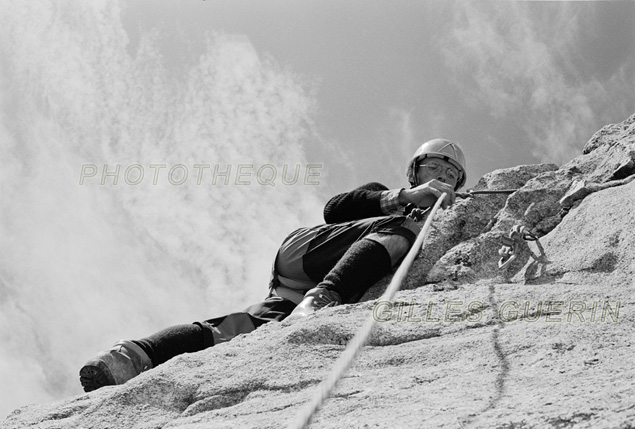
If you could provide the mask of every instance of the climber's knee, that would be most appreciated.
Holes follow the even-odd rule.
[[[372,233],[365,237],[364,239],[372,240],[382,245],[386,249],[390,256],[391,260],[391,265],[394,267],[407,253],[411,245],[409,240],[401,235],[381,233]]]

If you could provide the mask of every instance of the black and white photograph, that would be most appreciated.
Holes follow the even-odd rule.
[[[383,0],[0,0],[0,429],[404,428],[497,429],[564,428],[635,429],[635,1]]]

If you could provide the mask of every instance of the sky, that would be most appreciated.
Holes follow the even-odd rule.
[[[317,162],[331,161],[324,150],[327,143],[344,163],[328,170],[335,180],[325,190],[343,191],[364,181],[378,180],[392,187],[403,185],[403,166],[417,144],[435,137],[454,138],[465,150],[470,168],[468,186],[473,186],[483,174],[498,168],[538,162],[564,163],[577,155],[594,132],[607,123],[621,121],[633,111],[634,6],[632,2],[382,1],[269,1],[193,2],[186,9],[175,2],[160,2],[147,14],[150,1],[131,4],[128,28],[143,29],[161,22],[190,42],[207,30],[246,35],[260,55],[269,55],[316,84],[318,110],[314,117],[321,142],[308,147],[308,155]],[[176,58],[181,43],[173,39],[169,50]],[[356,162],[361,151],[367,153],[363,163]],[[377,165],[389,158],[385,170]]]
[[[91,355],[120,339],[136,339],[171,325],[202,320],[239,310],[265,297],[274,253],[286,235],[298,227],[322,223],[321,210],[328,197],[374,180],[393,188],[406,186],[405,169],[409,157],[423,141],[440,137],[452,139],[465,150],[468,168],[468,189],[484,174],[495,169],[542,162],[560,165],[580,154],[587,140],[604,125],[623,121],[635,112],[635,2],[409,1],[404,0],[198,1],[155,0],[82,2],[78,0],[16,2],[0,0],[0,268],[0,418],[22,405],[55,401],[81,393],[77,371]]]

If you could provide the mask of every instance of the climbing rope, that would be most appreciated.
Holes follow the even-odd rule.
[[[300,414],[297,420],[290,425],[289,429],[302,429],[307,428],[311,420],[331,393],[368,340],[376,321],[371,315],[349,343],[327,378],[319,385],[316,393],[313,398]],[[380,299],[382,301],[391,301],[403,282],[410,267],[422,248],[433,218],[436,212],[448,194],[444,193],[438,198],[412,247],[404,259],[394,276],[387,289]]]

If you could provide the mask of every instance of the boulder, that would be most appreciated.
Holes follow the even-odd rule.
[[[582,283],[591,281],[609,284],[617,283],[635,284],[635,254],[632,250],[635,246],[635,226],[633,219],[635,196],[635,181],[624,186],[612,188],[590,195],[571,211],[555,229],[540,241],[548,258],[544,261],[529,261],[516,276],[514,280],[532,283],[541,281]]]
[[[514,225],[520,225],[539,237],[544,237],[557,227],[570,210],[580,204],[583,198],[593,192],[630,183],[635,173],[635,114],[620,124],[608,125],[596,133],[586,145],[583,154],[557,169],[553,168],[539,173],[527,180],[521,188],[507,198],[502,209],[496,214],[490,228],[486,228],[481,235],[464,240],[444,252],[431,266],[426,274],[427,281],[437,283],[439,287],[454,287],[459,283],[469,283],[478,279],[495,277],[502,281],[507,281],[515,276],[529,261],[534,261],[529,245],[521,246],[515,261],[503,271],[498,270],[499,250],[501,246],[501,238],[508,233]],[[586,187],[576,200],[560,205],[582,182]],[[455,221],[459,224],[468,222],[469,212]],[[540,254],[537,248],[532,253]],[[528,177],[526,172],[522,177]]]

